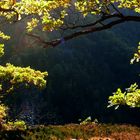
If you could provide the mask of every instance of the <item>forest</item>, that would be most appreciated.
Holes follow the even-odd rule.
[[[0,129],[0,139],[11,139],[59,140],[82,140],[99,140],[104,138],[114,140],[126,140],[130,139],[135,140],[140,140],[140,83],[140,63],[138,63],[140,58],[140,40],[139,36],[140,32],[140,2],[136,0],[52,0],[0,0],[0,38],[1,42],[0,47]]]

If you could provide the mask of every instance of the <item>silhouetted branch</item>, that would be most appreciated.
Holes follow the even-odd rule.
[[[64,38],[59,38],[54,40],[49,41],[45,41],[38,36],[33,34],[28,34],[29,36],[37,38],[41,43],[45,44],[44,46],[45,48],[49,46],[55,47],[56,46],[60,44],[61,44],[62,40],[63,39],[63,41],[67,41],[80,36],[83,35],[85,35],[89,33],[97,32],[105,30],[111,28],[116,25],[126,22],[130,21],[139,22],[140,22],[140,16],[123,16],[118,13],[118,14],[111,15],[105,16],[98,20],[93,23],[85,25],[80,25],[71,27],[63,28],[60,29],[64,30],[71,29],[71,30],[79,28],[81,28],[81,30],[71,34],[63,37]],[[105,23],[101,25],[97,25],[101,22],[103,22]]]

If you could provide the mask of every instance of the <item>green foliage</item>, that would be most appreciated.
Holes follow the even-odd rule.
[[[96,119],[95,118],[93,122],[90,116],[88,117],[84,120],[81,122],[80,123],[80,125],[83,125],[94,124],[98,123],[98,120]],[[81,120],[80,118],[79,122],[80,120]]]
[[[0,56],[1,58],[4,54],[4,44],[0,44]]]
[[[8,131],[11,130],[18,130],[16,129],[20,130],[24,130],[28,128],[27,127],[24,121],[17,120],[19,121],[15,120],[17,121],[11,122],[9,121],[3,124],[3,129],[8,130]]]
[[[132,64],[135,62],[139,62],[140,58],[140,41],[139,44],[136,54],[135,52],[134,55],[130,62]]]
[[[4,119],[6,116],[7,107],[6,107],[2,104],[0,104],[0,126],[3,122],[4,124]]]
[[[94,1],[95,0],[84,1],[86,0],[71,1],[73,0],[23,0],[19,1],[9,0],[2,0],[0,3],[0,7],[2,8],[0,11],[0,16],[2,16],[9,20],[13,21],[16,17],[18,21],[26,16],[34,15],[34,17],[27,23],[27,27],[28,31],[32,31],[36,26],[40,25],[41,22],[42,26],[42,30],[49,31],[56,30],[58,29],[65,24],[65,20],[69,14],[69,10],[67,9],[74,9],[78,12],[85,17],[90,14],[97,15],[104,13],[108,14],[108,15],[112,13],[112,12],[108,7],[112,5],[112,4],[116,4],[118,8],[125,8],[133,10],[136,12],[140,13],[139,6],[140,2],[136,0],[113,0],[109,1],[103,0],[102,1],[98,0]],[[56,11],[56,15],[54,14]]]
[[[6,35],[2,32],[0,30],[0,38],[1,38],[5,40],[9,40],[10,38],[10,36]]]
[[[119,106],[120,105],[127,105],[131,107],[140,107],[140,89],[138,89],[138,85],[135,83],[136,84],[132,84],[129,88],[127,88],[125,92],[122,92],[121,89],[118,89],[117,92],[114,93],[114,95],[109,97],[109,101],[110,105],[108,107],[116,105],[114,106],[116,106],[116,110]]]
[[[140,89],[139,89],[137,84],[135,84],[137,83],[133,84],[128,88],[127,88],[125,92],[121,92],[123,91],[119,88],[120,89],[116,89],[118,90],[114,93],[113,93],[114,95],[109,97],[109,102],[110,106],[109,104],[108,107],[115,106],[113,105],[117,106],[115,108],[116,110],[119,106],[120,105],[127,105],[131,107],[140,107]],[[139,44],[138,49],[136,53],[134,53],[134,55],[130,62],[130,64],[133,64],[135,62],[139,62],[140,58],[140,42]]]
[[[6,120],[8,107],[4,106],[6,105],[0,104],[0,130],[15,130],[19,129],[20,130],[25,130],[26,129],[26,125],[24,121],[17,120],[13,122],[8,121]]]
[[[41,73],[40,71],[36,71],[32,69],[29,67],[26,68],[16,67],[14,65],[10,64],[6,64],[5,68],[4,66],[0,66],[0,82],[1,80],[0,84],[1,84],[3,89],[4,89],[4,90],[5,94],[6,92],[10,92],[14,90],[14,87],[20,84],[25,84],[26,86],[30,84],[30,85],[34,85],[40,88],[44,88],[46,85],[46,80],[43,79],[48,75],[47,72],[45,72]],[[8,89],[5,89],[4,88],[6,88],[6,86],[4,87],[4,83],[9,83],[8,87],[7,88]]]
[[[10,36],[6,35],[2,32],[0,30],[0,38],[4,40],[9,40],[10,38]],[[0,56],[1,58],[4,54],[4,44],[0,44]]]
[[[46,72],[42,72],[34,70],[29,67],[23,68],[14,66],[14,65],[8,63],[6,66],[2,66],[0,65],[0,99],[4,96],[3,95],[14,91],[15,89],[16,88],[22,84],[22,86],[26,87],[30,85],[33,86],[33,85],[41,89],[45,87],[46,86],[46,82],[45,77],[49,74]],[[1,125],[3,129],[11,130],[12,129],[26,129],[26,127],[25,122],[21,121],[9,122],[7,122],[5,118],[7,115],[7,107],[3,106],[5,105],[0,104],[0,127]],[[1,55],[5,54],[2,47],[1,49]],[[1,46],[3,47],[3,45]],[[1,104],[1,100],[0,102]]]

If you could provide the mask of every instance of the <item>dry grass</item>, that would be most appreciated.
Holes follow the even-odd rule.
[[[88,123],[90,124],[82,125],[74,124],[54,126],[53,125],[49,126],[36,126],[25,131],[24,132],[16,131],[11,132],[7,131],[0,132],[0,139],[6,139],[10,138],[10,140],[20,138],[20,140],[24,139],[37,140],[140,140],[140,127],[133,126],[129,125],[120,125],[102,124],[92,124]]]

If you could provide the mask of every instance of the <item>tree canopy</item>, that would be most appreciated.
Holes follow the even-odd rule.
[[[29,34],[30,36],[35,37],[45,45],[45,47],[50,46],[56,46],[62,42],[62,39],[66,41],[81,35],[87,34],[93,32],[100,31],[111,28],[112,27],[118,24],[128,21],[134,21],[138,22],[140,21],[139,12],[140,14],[140,6],[139,8],[140,2],[137,0],[27,0],[22,0],[18,1],[14,0],[2,0],[0,3],[0,16],[2,16],[8,20],[13,21],[21,20],[25,18],[30,17],[29,22],[28,20],[26,29],[27,28],[28,32],[30,32],[35,28],[39,26],[41,26],[42,30],[45,31],[52,32],[55,30],[63,32],[63,36],[47,41],[42,40],[40,36],[38,36],[35,34]],[[125,9],[131,10],[139,14],[132,15],[123,12],[124,8]],[[89,23],[84,21],[88,20],[89,15],[94,16],[94,20],[90,21]],[[69,33],[71,34],[65,34],[65,32],[70,31],[68,30],[73,31]],[[74,14],[76,18],[73,17]]]

